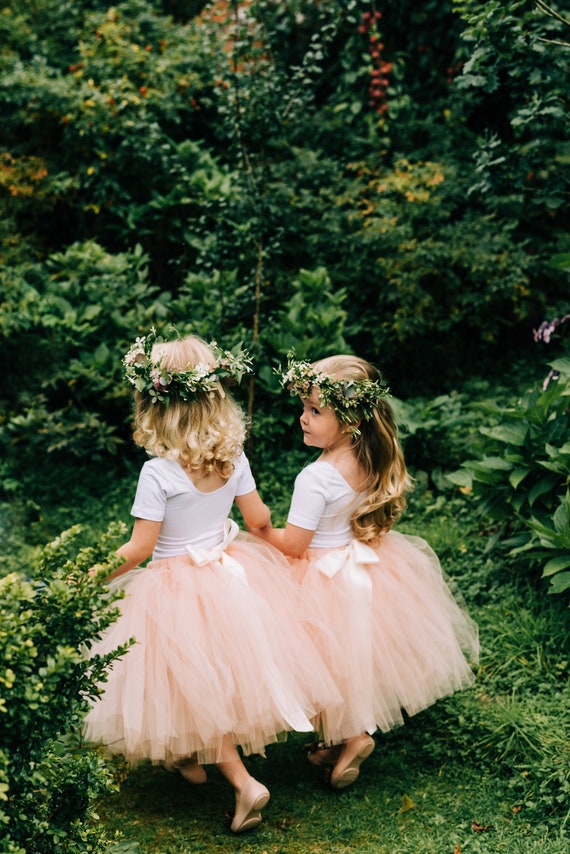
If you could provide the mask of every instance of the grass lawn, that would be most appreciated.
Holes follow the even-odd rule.
[[[434,505],[431,509],[424,503],[408,512],[403,532],[423,534],[434,545],[446,570],[455,577],[480,628],[482,652],[478,678],[472,688],[441,701],[388,734],[376,733],[376,748],[353,786],[337,793],[325,785],[318,770],[307,761],[303,747],[310,735],[292,734],[287,742],[267,747],[267,758],[247,757],[249,771],[268,787],[272,795],[259,828],[242,836],[232,834],[223,816],[233,808],[233,791],[214,766],[208,768],[209,780],[204,786],[193,786],[181,777],[146,763],[126,772],[119,793],[100,802],[98,812],[106,829],[123,834],[113,854],[208,854],[245,851],[255,854],[442,854],[567,854],[570,850],[570,804],[559,806],[566,790],[568,707],[570,695],[568,672],[568,614],[552,598],[509,580],[509,575],[485,554],[484,543],[466,522],[467,510]],[[562,783],[550,781],[550,770],[560,758]]]
[[[96,806],[102,827],[110,837],[118,835],[108,854],[221,854],[244,851],[259,854],[525,854],[570,854],[570,618],[566,599],[547,595],[544,583],[521,570],[519,563],[486,546],[488,538],[480,534],[470,505],[462,499],[450,501],[427,492],[412,501],[399,528],[404,533],[425,537],[441,558],[443,569],[456,582],[480,628],[481,660],[473,687],[439,702],[388,734],[376,733],[376,748],[353,786],[337,793],[325,785],[318,770],[307,761],[303,747],[311,734],[292,734],[286,743],[268,746],[267,757],[246,757],[251,774],[267,785],[272,795],[259,828],[242,836],[232,834],[224,815],[233,809],[233,791],[214,766],[208,766],[208,784],[194,787],[180,776],[146,763],[126,771],[119,759],[111,763],[121,784],[118,793],[103,796]]]
[[[118,851],[172,854],[248,851],[257,854],[442,854],[489,852],[565,854],[570,850],[570,838],[535,821],[531,810],[520,804],[504,780],[481,774],[479,768],[464,764],[462,757],[450,755],[439,767],[422,749],[422,733],[418,718],[410,734],[405,727],[387,736],[376,736],[377,748],[364,765],[357,783],[343,791],[334,792],[321,781],[319,771],[308,763],[303,753],[304,735],[294,734],[287,743],[269,746],[266,760],[256,756],[246,760],[250,771],[270,788],[272,797],[259,828],[240,837],[231,833],[223,815],[233,807],[232,790],[215,768],[209,768],[209,782],[202,786],[193,786],[180,777],[148,764],[128,772],[120,793],[100,805],[99,813],[107,828],[120,830],[124,836]]]

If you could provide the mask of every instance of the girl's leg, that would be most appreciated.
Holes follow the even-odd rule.
[[[203,766],[198,763],[195,756],[191,756],[175,761],[168,760],[164,762],[165,769],[173,772],[177,772],[187,780],[194,784],[203,784],[207,782],[207,775]]]
[[[221,761],[216,764],[223,775],[234,788],[236,805],[234,817],[231,824],[231,830],[236,833],[240,833],[252,829],[262,821],[261,811],[269,801],[270,794],[266,787],[253,778],[246,769],[236,748],[232,741],[230,736],[226,735],[223,740]]]
[[[326,745],[325,742],[313,742],[305,745],[308,760],[315,766],[327,767],[331,770],[340,757],[345,743]]]

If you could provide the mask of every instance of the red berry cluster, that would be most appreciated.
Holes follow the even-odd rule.
[[[463,64],[462,62],[458,62],[453,65],[447,68],[447,75],[446,79],[448,84],[451,85],[456,77],[462,72]]]
[[[389,84],[388,76],[392,70],[393,64],[382,59],[382,52],[385,46],[381,41],[378,24],[382,16],[380,11],[365,12],[362,17],[362,22],[359,26],[358,30],[360,34],[368,36],[368,44],[369,52],[372,62],[372,67],[370,74],[369,93],[370,97],[369,106],[381,116],[388,111],[387,96],[387,88]]]

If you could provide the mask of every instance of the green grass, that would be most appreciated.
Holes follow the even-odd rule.
[[[504,560],[485,553],[485,540],[475,531],[468,506],[432,500],[428,494],[411,506],[399,530],[425,536],[440,555],[445,571],[456,579],[481,630],[482,658],[477,680],[473,688],[438,703],[389,734],[376,734],[376,750],[363,766],[358,782],[342,792],[334,792],[323,783],[318,770],[307,762],[302,746],[309,737],[294,733],[285,744],[269,746],[266,757],[245,758],[251,772],[269,787],[272,796],[260,827],[243,837],[232,834],[223,816],[233,808],[233,791],[215,768],[208,768],[209,783],[198,787],[147,763],[127,772],[119,793],[99,804],[99,813],[106,829],[124,834],[116,854],[207,854],[246,851],[255,854],[527,854],[567,854],[570,849],[570,717],[570,682],[569,677],[570,621],[563,605],[526,580],[517,580]]]
[[[489,776],[454,754],[435,765],[430,751],[423,752],[419,730],[409,733],[405,727],[387,737],[377,736],[377,749],[365,764],[357,783],[342,792],[334,792],[321,781],[319,771],[308,763],[303,752],[304,735],[294,735],[288,743],[268,747],[266,760],[256,757],[245,760],[252,773],[269,786],[272,796],[259,829],[239,837],[230,832],[223,814],[232,807],[232,790],[215,768],[209,769],[210,779],[204,786],[193,786],[177,776],[146,764],[129,773],[118,796],[107,799],[99,811],[107,828],[123,831],[125,849],[153,854],[202,854],[245,850],[254,854],[451,854],[474,852],[543,852],[547,854],[568,854],[570,838],[535,821],[531,807],[522,806],[503,779]],[[487,830],[474,831],[473,823]]]
[[[98,813],[105,830],[119,833],[119,842],[108,854],[222,854],[241,851],[256,854],[536,854],[569,854],[570,842],[570,613],[561,597],[548,596],[543,582],[526,574],[499,551],[487,552],[488,537],[481,534],[469,500],[417,489],[397,529],[426,538],[439,555],[445,572],[455,580],[480,628],[482,653],[475,686],[435,705],[389,734],[376,734],[377,749],[365,763],[358,781],[345,791],[335,792],[323,784],[318,771],[305,758],[303,745],[309,736],[293,734],[287,743],[268,747],[267,758],[246,757],[249,770],[270,788],[271,798],[260,827],[243,837],[232,834],[223,816],[233,808],[233,790],[214,767],[208,768],[209,780],[205,786],[193,787],[182,778],[146,763],[125,773],[117,761],[120,790],[98,803]],[[70,517],[85,524],[87,541],[112,518],[123,518],[128,524],[133,477],[117,483],[105,502],[80,492],[72,515],[65,505],[13,528],[11,543],[17,545],[21,529],[41,541],[64,529]],[[279,508],[286,508],[290,480],[266,477],[260,484],[264,499]],[[6,549],[5,570],[22,560],[17,550]]]

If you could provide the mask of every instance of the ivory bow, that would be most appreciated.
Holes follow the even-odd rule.
[[[368,546],[358,540],[351,540],[347,547],[328,552],[316,561],[315,565],[319,571],[331,578],[339,572],[348,563],[358,566],[363,564],[372,563],[379,563],[378,556],[375,551]]]
[[[227,554],[226,550],[230,543],[235,539],[239,532],[239,527],[234,520],[227,519],[224,526],[224,539],[220,544],[211,548],[205,548],[190,544],[185,545],[186,552],[197,566],[203,566],[209,563],[218,562],[226,569],[246,585],[248,584],[246,573],[242,565],[236,560]]]
[[[354,583],[362,585],[370,591],[372,586],[369,574],[365,568],[365,564],[378,563],[379,558],[373,549],[354,538],[345,548],[329,552],[315,562],[316,568],[323,574],[332,579],[339,571],[345,567]]]

